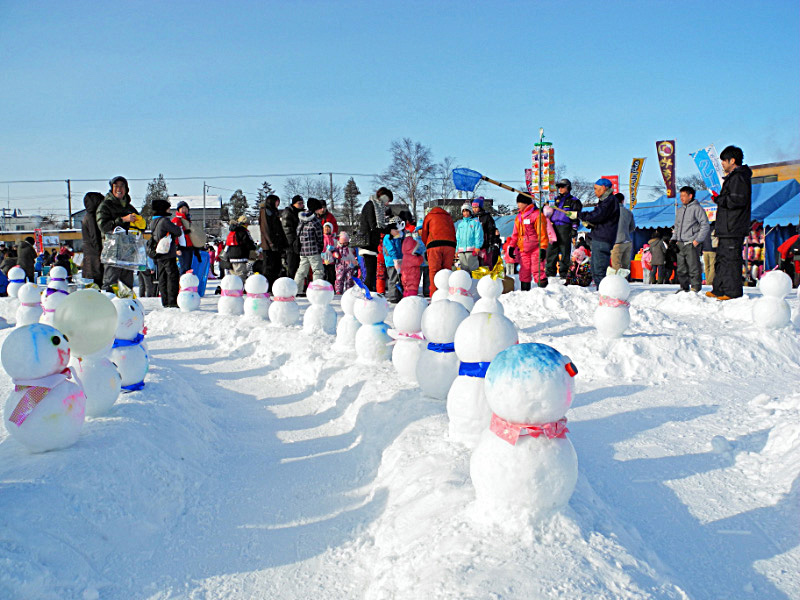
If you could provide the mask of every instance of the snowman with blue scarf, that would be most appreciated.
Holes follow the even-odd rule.
[[[421,328],[423,336],[427,344],[420,354],[416,370],[417,380],[424,395],[436,399],[445,400],[452,384],[458,375],[460,361],[454,350],[454,340],[458,327],[469,315],[467,309],[459,303],[445,299],[431,303],[423,314]]]
[[[135,298],[114,298],[112,301],[117,311],[118,320],[116,333],[111,352],[111,360],[117,367],[122,379],[122,389],[128,391],[135,391],[144,388],[144,380],[149,368],[149,356],[144,343],[144,312],[142,306]]]

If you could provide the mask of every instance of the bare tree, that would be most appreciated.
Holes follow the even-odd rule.
[[[422,195],[422,191],[425,180],[429,180],[434,175],[436,168],[433,162],[430,148],[408,138],[392,141],[390,149],[392,156],[392,161],[388,168],[381,174],[380,181],[392,189],[396,196],[410,204],[412,213],[417,216],[417,201]]]
[[[574,176],[569,178],[573,188],[571,190],[572,195],[578,198],[584,204],[596,203],[596,197],[594,194],[594,183],[579,176]]]
[[[431,181],[432,184],[431,189],[432,193],[443,199],[454,197],[455,187],[453,183],[452,171],[455,166],[455,158],[447,156],[438,163],[434,165],[434,172]]]

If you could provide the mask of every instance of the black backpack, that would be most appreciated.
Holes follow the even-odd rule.
[[[151,236],[147,241],[145,245],[146,254],[150,258],[155,260],[157,257],[156,249],[158,242],[155,235],[151,235]]]

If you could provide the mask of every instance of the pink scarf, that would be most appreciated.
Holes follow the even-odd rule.
[[[567,421],[566,416],[557,421],[541,424],[531,424],[513,423],[505,420],[493,413],[490,425],[490,430],[502,439],[514,446],[520,436],[528,435],[535,438],[543,435],[549,439],[560,438],[566,438],[565,434],[569,431],[566,425]]]
[[[599,306],[616,307],[628,307],[631,305],[627,301],[607,296],[601,294],[599,297]]]
[[[227,290],[223,289],[221,292],[221,296],[234,297],[242,297],[243,295],[243,291],[241,290]]]
[[[8,420],[20,427],[38,404],[43,401],[50,391],[68,379],[72,374],[71,369],[65,369],[62,372],[37,379],[28,380],[22,379],[17,379],[13,380],[15,387],[15,392],[24,391],[24,394],[12,412]]]

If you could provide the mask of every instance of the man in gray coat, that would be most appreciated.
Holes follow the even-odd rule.
[[[611,256],[611,267],[616,270],[622,269],[631,270],[632,241],[632,234],[635,229],[635,222],[632,212],[624,206],[624,195],[618,192],[615,196],[619,203],[620,210],[619,219],[615,243],[612,249]]]
[[[680,286],[680,291],[689,291],[690,287],[692,291],[697,292],[701,290],[701,275],[702,271],[700,257],[703,242],[709,236],[709,222],[705,211],[695,199],[695,189],[690,186],[685,186],[680,189],[681,204],[677,209],[674,230],[674,238],[677,242],[679,252],[677,259],[677,275]]]

